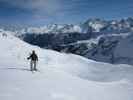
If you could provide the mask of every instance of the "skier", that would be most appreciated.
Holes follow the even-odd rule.
[[[30,66],[32,72],[34,70],[37,71],[36,66],[38,59],[38,57],[34,50],[33,50],[31,55],[26,59],[30,60],[28,59],[32,60],[30,62]]]

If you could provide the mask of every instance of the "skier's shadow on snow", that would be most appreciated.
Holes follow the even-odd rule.
[[[15,70],[28,71],[32,71],[30,69],[24,68],[18,68],[10,67],[8,68],[0,68],[3,70]]]

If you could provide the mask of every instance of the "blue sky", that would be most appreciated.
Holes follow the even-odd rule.
[[[119,19],[127,17],[133,17],[133,0],[0,0],[0,24],[3,25],[42,25],[55,23],[59,24],[70,23],[74,24],[82,22],[90,18],[94,18],[111,19]]]

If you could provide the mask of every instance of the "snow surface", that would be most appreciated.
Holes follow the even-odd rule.
[[[35,46],[32,46],[11,35],[10,33],[2,30],[0,33],[0,55],[1,53],[0,60],[0,100],[133,100],[133,67],[128,65],[114,65],[92,61],[76,55],[68,54],[63,54],[50,50],[45,50]],[[35,50],[39,56],[38,69],[40,70],[37,72],[33,72],[29,71],[29,63],[26,58],[31,50]]]

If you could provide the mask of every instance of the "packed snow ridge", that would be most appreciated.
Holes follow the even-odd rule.
[[[113,65],[105,63],[96,62],[91,60],[86,59],[80,56],[69,54],[64,54],[49,50],[42,49],[38,47],[30,45],[11,35],[11,33],[7,31],[0,30],[0,47],[1,45],[0,52],[1,56],[0,57],[0,100],[19,100],[33,100],[133,100],[133,67],[128,65]],[[32,50],[36,51],[39,57],[38,67],[39,71],[35,72],[29,71],[29,63],[26,58]]]

